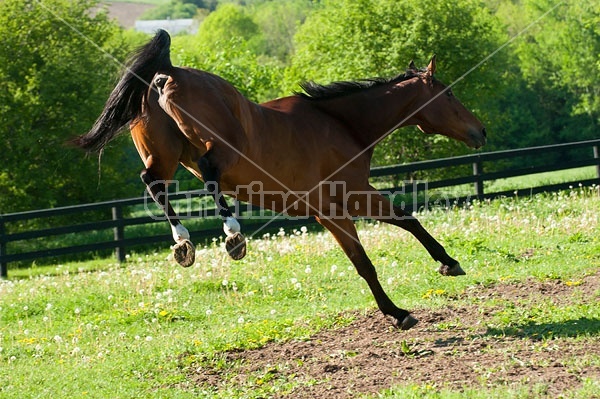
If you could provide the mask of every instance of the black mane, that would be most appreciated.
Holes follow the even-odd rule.
[[[422,71],[407,70],[406,72],[395,77],[391,78],[376,78],[364,79],[356,81],[341,81],[335,82],[325,85],[318,84],[313,81],[307,81],[300,84],[300,86],[304,92],[294,92],[294,94],[310,100],[314,100],[329,99],[343,96],[355,93],[363,90],[372,88],[391,83],[397,83],[414,77]]]

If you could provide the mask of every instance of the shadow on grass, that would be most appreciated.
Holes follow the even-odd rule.
[[[584,318],[559,322],[539,323],[531,322],[519,325],[502,328],[489,328],[484,335],[498,337],[511,336],[523,338],[538,339],[577,337],[587,336],[590,337],[600,335],[600,319],[594,318]]]

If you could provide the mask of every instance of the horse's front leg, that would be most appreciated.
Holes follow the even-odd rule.
[[[352,220],[348,219],[324,219],[317,217],[316,219],[319,223],[330,231],[344,251],[355,267],[358,273],[367,283],[374,297],[379,308],[384,315],[391,319],[393,325],[398,328],[405,330],[410,329],[419,321],[411,316],[407,310],[397,307],[388,296],[385,292],[378,279],[376,270],[359,240],[356,229]]]
[[[363,208],[363,216],[367,216],[377,220],[397,226],[402,228],[414,235],[425,248],[433,259],[441,263],[441,265],[438,270],[440,274],[450,276],[457,276],[466,274],[460,265],[458,261],[449,256],[444,248],[421,224],[416,218],[408,214],[401,208],[397,206],[393,206],[387,199],[382,196],[372,187],[372,192],[369,198],[370,207],[365,205],[365,201],[362,202]]]
[[[181,223],[167,198],[166,181],[155,178],[150,170],[144,169],[139,176],[146,185],[148,191],[155,202],[163,209],[171,227],[173,238],[176,244],[173,248],[175,260],[182,266],[187,267],[191,266],[195,260],[195,249],[190,240],[190,236],[189,232]]]
[[[210,150],[198,160],[198,166],[202,175],[207,190],[213,197],[219,213],[223,221],[223,229],[226,235],[226,249],[230,257],[235,260],[241,260],[246,254],[246,241],[244,237],[241,233],[241,228],[239,223],[231,211],[220,189],[220,176],[221,172],[211,158],[214,153]]]

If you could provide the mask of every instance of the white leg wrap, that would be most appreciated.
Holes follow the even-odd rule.
[[[231,236],[241,231],[241,228],[239,223],[235,218],[230,216],[231,217],[226,217],[226,218],[223,225],[223,229],[225,233],[227,236]]]
[[[179,242],[190,238],[189,231],[180,223],[175,226],[171,226],[173,238],[177,244]]]

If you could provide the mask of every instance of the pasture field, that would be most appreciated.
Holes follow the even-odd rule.
[[[600,384],[600,196],[598,187],[551,194],[474,203],[469,207],[450,210],[435,209],[418,215],[423,224],[463,266],[468,276],[446,278],[436,272],[437,265],[410,234],[388,225],[361,222],[359,234],[386,290],[398,305],[411,310],[421,323],[409,331],[396,331],[376,309],[370,292],[330,235],[297,229],[249,241],[249,255],[239,263],[229,260],[219,240],[198,250],[196,265],[184,270],[170,261],[168,252],[134,255],[122,266],[106,260],[41,267],[11,273],[11,279],[0,283],[0,398],[323,398],[599,398]]]

